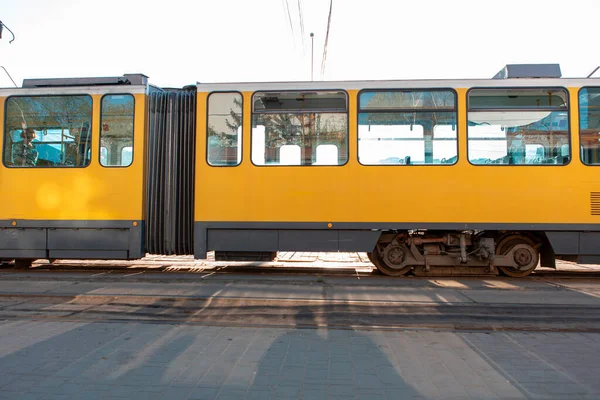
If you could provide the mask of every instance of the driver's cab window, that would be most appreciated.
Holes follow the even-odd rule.
[[[3,152],[3,162],[6,167],[84,167],[90,164],[90,157],[92,109],[92,100],[90,96],[84,95],[71,95],[67,96],[17,96],[9,97],[6,102],[5,129]]]

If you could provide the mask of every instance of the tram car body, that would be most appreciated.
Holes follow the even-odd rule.
[[[0,90],[0,112],[2,116],[2,166],[0,170],[0,257],[27,260],[39,258],[90,258],[113,259],[138,258],[143,256],[144,184],[143,177],[145,161],[144,148],[147,82],[144,76],[127,76],[123,78],[90,80],[71,79],[43,80],[25,80],[22,88]],[[127,81],[128,85],[118,84]]]
[[[221,260],[270,260],[277,251],[365,251],[378,269],[387,275],[419,274],[500,273],[525,277],[539,264],[553,268],[556,257],[591,264],[600,260],[600,79],[566,79],[552,66],[509,66],[494,80],[443,80],[201,84],[175,91],[151,87],[143,75],[123,76],[118,82],[58,80],[25,81],[24,88],[0,90],[3,162],[0,172],[2,192],[0,215],[0,257],[22,260],[36,258],[140,258],[144,253],[191,254],[203,260],[211,250]],[[17,153],[30,141],[37,151],[36,165]],[[34,128],[36,139],[27,138],[28,128]]]

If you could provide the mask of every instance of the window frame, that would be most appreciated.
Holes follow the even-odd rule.
[[[466,93],[466,156],[467,162],[471,165],[477,167],[563,167],[571,164],[573,160],[572,143],[571,115],[570,92],[567,87],[561,86],[479,86],[469,88]],[[471,111],[470,104],[470,95],[473,90],[536,90],[534,89],[543,90],[550,89],[561,90],[566,94],[565,99],[567,118],[567,137],[569,149],[569,162],[562,164],[475,164],[470,161],[469,154],[469,112]],[[476,111],[494,112],[543,111],[560,111],[556,108],[548,107],[533,108],[529,107],[520,109],[500,108],[484,108],[473,110]]]
[[[230,90],[225,91],[213,91],[209,92],[206,98],[206,112],[205,135],[205,161],[208,166],[216,168],[234,168],[239,166],[243,163],[244,159],[244,128],[245,122],[244,111],[245,103],[244,94],[240,91]],[[242,100],[241,107],[241,120],[242,120],[240,137],[239,144],[241,147],[240,155],[241,153],[240,159],[238,163],[234,165],[214,165],[209,162],[209,142],[208,144],[209,136],[209,127],[210,97],[214,94],[239,94]]]
[[[428,88],[387,88],[383,89],[373,88],[364,88],[358,91],[356,99],[357,103],[356,116],[356,157],[357,161],[361,166],[368,167],[451,167],[457,165],[461,158],[460,154],[459,131],[460,124],[459,117],[459,102],[458,93],[456,89],[450,87]],[[363,92],[453,92],[455,101],[455,106],[452,110],[425,108],[419,109],[415,108],[397,109],[392,108],[384,110],[366,110],[361,112],[365,113],[401,113],[420,112],[439,112],[454,113],[456,118],[456,159],[454,163],[450,164],[363,164],[359,158],[359,147],[360,143],[359,136],[360,117],[361,111],[360,104],[360,97]]]
[[[334,88],[328,89],[295,89],[291,90],[285,89],[257,90],[252,92],[251,97],[250,124],[250,160],[253,166],[261,168],[264,167],[270,168],[285,167],[289,168],[326,167],[342,167],[348,164],[350,157],[350,96],[347,90]],[[252,125],[254,114],[296,114],[285,109],[286,112],[262,112],[254,113],[254,96],[259,93],[303,93],[307,92],[337,92],[344,93],[346,102],[345,112],[322,111],[321,114],[341,114],[346,115],[347,127],[345,138],[346,138],[346,161],[342,164],[334,164],[326,165],[322,164],[300,165],[271,164],[259,165],[255,164],[252,159],[253,141],[253,129]],[[316,155],[316,147],[315,149],[315,157]],[[310,113],[310,111],[304,113]]]
[[[595,89],[600,93],[600,86],[583,86],[578,89],[577,94],[577,100],[578,122],[578,127],[579,149],[579,159],[581,163],[585,166],[592,167],[596,167],[600,166],[600,163],[592,164],[584,162],[584,158],[582,156],[582,140],[581,131],[581,108],[580,95],[582,90]]]
[[[134,165],[135,159],[135,126],[136,107],[135,96],[130,93],[105,93],[100,99],[99,129],[98,156],[98,163],[101,167],[106,168],[128,168]],[[102,136],[102,109],[103,101],[106,96],[118,96],[120,95],[129,95],[133,100],[133,110],[132,141],[132,159],[130,164],[126,166],[120,165],[103,165],[101,162]],[[110,157],[110,153],[107,147],[107,156]]]
[[[36,166],[32,167],[7,165],[5,157],[6,153],[4,148],[7,144],[6,137],[8,131],[7,128],[7,111],[9,100],[12,98],[25,98],[63,97],[88,97],[91,101],[90,126],[90,144],[89,149],[93,149],[93,136],[94,100],[93,96],[88,93],[71,94],[43,94],[39,95],[35,94],[23,95],[10,95],[4,99],[4,117],[2,123],[3,123],[2,152],[2,164],[5,169],[26,169],[30,170],[45,169],[80,169],[87,168],[92,165],[93,157],[93,153],[91,156],[87,165],[83,166],[75,166],[71,167],[63,166]]]

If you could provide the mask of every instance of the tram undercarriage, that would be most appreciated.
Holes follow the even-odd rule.
[[[540,250],[544,241],[536,236],[516,232],[503,234],[486,232],[400,231],[382,234],[374,250],[368,254],[370,260],[382,274],[393,276],[401,276],[411,272],[417,275],[426,276],[433,275],[488,274],[495,275],[500,274],[515,277],[523,277],[529,275],[538,265],[540,258]]]

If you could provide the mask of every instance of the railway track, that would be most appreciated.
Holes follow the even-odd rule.
[[[0,271],[0,319],[8,320],[31,319],[40,320],[125,322],[274,327],[329,327],[353,329],[417,329],[476,330],[579,331],[600,332],[600,283],[580,277],[575,273],[566,274],[560,271],[518,279],[504,278],[399,278],[362,274],[317,274],[313,272],[259,271],[254,268],[197,273],[122,269],[95,270],[42,268],[26,270],[4,269]],[[582,282],[583,288],[572,286]]]
[[[456,304],[436,305],[417,303],[407,303],[352,301],[293,300],[277,299],[261,300],[242,298],[206,298],[121,295],[80,295],[76,296],[37,294],[0,295],[0,320],[22,319],[103,322],[131,322],[233,326],[240,327],[318,327],[357,329],[418,329],[520,331],[600,332],[600,306],[556,306],[504,304]]]

